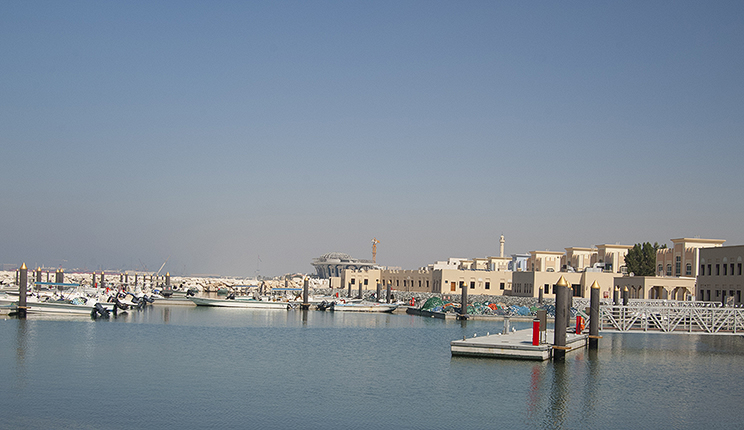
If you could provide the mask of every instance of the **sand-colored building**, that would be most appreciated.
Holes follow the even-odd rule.
[[[573,291],[573,296],[578,297],[589,297],[589,289],[595,280],[599,284],[600,290],[605,297],[610,297],[613,286],[613,279],[617,274],[597,271],[573,272],[531,272],[512,272],[512,289],[507,295],[527,297],[539,297],[541,289],[543,297],[547,297],[554,298],[555,285],[562,276],[566,279]]]
[[[601,245],[596,245],[597,253],[593,255],[591,262],[592,266],[596,263],[602,263],[604,266],[604,272],[623,273],[625,266],[625,257],[630,249],[634,247],[631,245],[609,244],[603,244]]]
[[[657,263],[656,276],[697,277],[699,273],[698,270],[700,263],[699,250],[705,248],[722,247],[725,240],[715,239],[687,238],[671,239],[673,246],[670,248],[665,248],[657,250]]]
[[[699,250],[699,270],[697,278],[696,299],[706,301],[716,301],[726,304],[730,302],[737,305],[742,304],[742,291],[744,287],[744,276],[742,268],[744,261],[744,245],[736,246],[704,248]]]
[[[530,256],[527,262],[527,267],[529,271],[542,272],[559,272],[561,267],[561,259],[563,255],[563,252],[549,251],[531,251]]]
[[[630,298],[647,299],[686,300],[690,300],[694,297],[696,279],[691,277],[663,277],[651,276],[647,277],[641,276],[624,276],[614,278],[614,285],[621,292],[626,288],[628,288]]]
[[[561,270],[569,270],[570,267],[575,271],[580,272],[592,266],[592,258],[597,252],[597,248],[575,247],[565,248],[565,253],[561,258]]]

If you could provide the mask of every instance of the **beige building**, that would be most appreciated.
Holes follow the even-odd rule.
[[[613,287],[613,278],[618,275],[613,273],[587,271],[583,272],[513,272],[512,277],[512,288],[508,295],[526,297],[539,297],[541,288],[544,297],[554,298],[554,291],[555,285],[562,276],[566,279],[573,291],[573,296],[578,297],[589,297],[589,289],[595,280],[599,284],[601,293],[605,297],[610,297]]]
[[[625,266],[625,257],[629,250],[634,247],[629,245],[609,244],[605,244],[601,245],[596,245],[597,251],[590,264],[600,263],[604,264],[604,272],[623,273]]]
[[[531,251],[529,259],[527,261],[527,267],[529,271],[540,272],[559,272],[561,268],[561,260],[564,254],[562,252],[548,251]]]
[[[630,298],[647,299],[686,300],[691,300],[694,295],[696,280],[690,277],[660,277],[652,276],[648,277],[638,276],[624,276],[614,278],[614,285],[622,292],[627,286]]]
[[[569,247],[571,248],[565,248],[566,252],[561,258],[561,266],[562,270],[566,270],[570,267],[577,271],[582,271],[587,268],[592,267],[592,258],[597,252],[597,248]]]
[[[742,264],[744,264],[744,245],[737,246],[705,248],[699,250],[700,263],[697,279],[696,299],[706,301],[717,301],[723,303],[730,301],[737,305],[742,304],[742,291],[744,284],[744,276],[742,272]]]
[[[657,250],[657,267],[656,272],[657,276],[694,277],[698,276],[698,268],[700,264],[699,250],[703,248],[722,247],[725,240],[713,239],[687,238],[671,239],[673,246],[670,248],[666,248]]]

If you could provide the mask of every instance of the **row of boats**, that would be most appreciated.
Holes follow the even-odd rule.
[[[299,307],[302,303],[298,300],[285,300],[267,297],[241,297],[229,296],[226,298],[212,298],[191,296],[186,298],[198,306],[241,308],[284,309],[294,309]],[[313,297],[308,300],[308,305],[322,311],[326,310],[340,312],[373,312],[392,313],[399,305],[394,304],[366,301],[359,299],[342,299],[331,297]]]
[[[276,296],[239,296],[229,295],[224,298],[213,298],[196,296],[193,291],[168,291],[166,298],[158,292],[150,294],[114,291],[110,293],[101,289],[84,289],[81,285],[69,284],[54,284],[44,285],[53,289],[29,291],[26,298],[26,313],[89,314],[93,317],[107,317],[112,313],[134,309],[140,309],[162,299],[163,303],[176,300],[188,300],[198,306],[238,308],[277,309],[284,309],[288,310],[300,308],[304,303],[298,297]],[[399,306],[395,304],[324,296],[322,297],[310,297],[306,306],[322,311],[349,312],[374,312],[391,313]],[[0,308],[6,313],[17,313],[19,309],[18,289],[0,292]]]

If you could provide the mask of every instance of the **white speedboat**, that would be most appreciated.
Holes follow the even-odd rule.
[[[100,302],[96,299],[79,297],[71,300],[51,300],[43,301],[34,296],[27,297],[26,308],[27,313],[46,313],[90,315],[95,308],[96,304],[100,304],[105,309],[109,311],[113,311],[114,303]],[[15,305],[19,304],[16,299]]]
[[[273,309],[286,309],[292,306],[289,302],[278,301],[258,300],[251,298],[247,298],[240,297],[231,299],[196,297],[186,297],[198,306],[226,307],[237,308],[250,308]]]
[[[347,303],[333,302],[329,309],[336,312],[371,312],[392,313],[397,308],[398,304],[393,304],[369,302],[351,302]]]

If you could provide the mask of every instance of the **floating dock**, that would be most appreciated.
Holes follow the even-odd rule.
[[[545,334],[546,342],[536,346],[532,344],[533,329],[526,329],[504,334],[497,334],[452,341],[451,346],[451,355],[456,356],[468,356],[492,358],[522,359],[529,360],[549,360],[553,354],[553,330],[547,330]],[[588,340],[588,335],[584,334],[567,333],[566,340],[566,353],[586,347]]]

